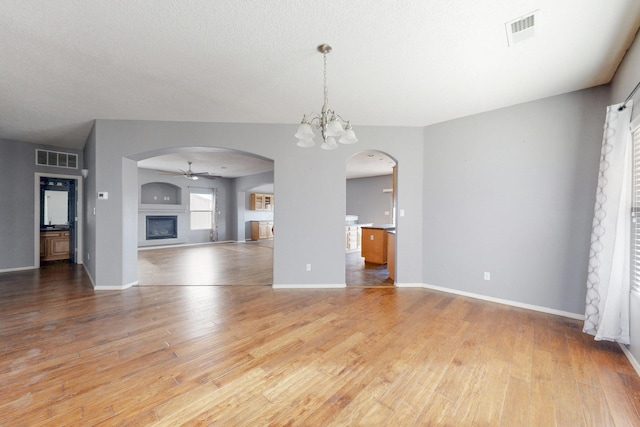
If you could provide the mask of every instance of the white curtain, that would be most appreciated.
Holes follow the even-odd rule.
[[[629,302],[630,280],[630,225],[632,168],[631,170],[632,145],[630,122],[632,103],[628,102],[626,110],[618,111],[621,104],[608,106],[605,123],[595,204],[588,272],[584,332],[595,336],[595,340],[608,340],[629,344]]]

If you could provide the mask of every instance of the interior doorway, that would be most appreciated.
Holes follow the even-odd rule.
[[[175,249],[184,259],[184,264],[195,265],[202,274],[188,283],[219,285],[221,280],[229,284],[264,284],[265,277],[269,277],[272,284],[273,268],[273,192],[273,160],[242,151],[211,147],[183,147],[157,150],[139,154],[136,159],[138,168],[138,270],[139,284],[149,285],[171,278],[171,263],[149,262],[155,255],[150,252],[158,252],[158,256],[168,254]],[[151,215],[170,215],[176,219],[176,234],[161,240],[149,240],[143,231],[146,219]],[[206,192],[215,194],[214,207],[210,214],[214,225],[209,229],[193,227],[195,210],[192,195]],[[241,250],[241,245],[252,244],[262,250],[262,268],[259,274],[247,275],[247,268],[242,262],[249,262],[252,256]],[[141,186],[157,186],[171,184],[175,194],[157,193],[156,199],[142,200]],[[269,229],[271,236],[254,240],[250,239],[253,223],[270,221]],[[239,258],[233,262],[226,261],[222,262],[214,261],[223,253],[234,254]],[[271,202],[253,206],[252,197],[268,195]],[[205,254],[210,260],[204,263],[195,262]],[[209,269],[203,269],[202,265],[207,265]]]
[[[80,246],[81,238],[81,228],[79,219],[81,212],[81,188],[82,184],[81,177],[77,176],[48,174],[36,174],[35,187],[34,244],[34,266],[41,266],[43,262],[62,261],[74,263],[82,263]]]
[[[394,286],[396,274],[395,268],[396,248],[396,212],[397,162],[386,153],[378,151],[363,151],[349,158],[346,165],[346,177],[345,254],[345,280],[347,286]]]

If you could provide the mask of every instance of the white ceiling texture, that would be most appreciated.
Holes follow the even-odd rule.
[[[196,0],[185,2],[170,0],[141,1],[119,0],[0,0],[0,138],[82,149],[94,118],[256,123],[298,123],[304,113],[318,110],[322,104],[322,57],[315,49],[322,42],[333,46],[327,69],[330,106],[350,120],[357,134],[357,125],[422,126],[610,82],[640,24],[640,0],[375,0]],[[505,23],[537,11],[534,37],[509,47]],[[183,158],[174,167],[186,169]]]

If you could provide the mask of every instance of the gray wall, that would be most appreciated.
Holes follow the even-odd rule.
[[[109,191],[110,200],[98,200],[95,226],[87,231],[89,239],[95,239],[98,255],[95,270],[97,287],[123,287],[136,282],[137,276],[130,266],[136,264],[136,258],[123,255],[137,246],[137,234],[123,234],[123,216],[138,199],[123,191],[123,177],[128,175],[130,166],[121,159],[139,160],[176,147],[215,147],[230,148],[252,153],[274,160],[274,186],[276,190],[277,206],[274,216],[278,236],[274,244],[274,285],[345,284],[344,233],[344,215],[346,211],[345,167],[348,158],[361,150],[377,150],[386,152],[396,160],[403,172],[398,174],[398,207],[406,211],[406,216],[399,218],[398,228],[412,231],[397,239],[397,282],[402,283],[420,283],[422,276],[422,141],[422,129],[395,127],[357,127],[360,143],[329,152],[317,149],[301,149],[295,146],[295,125],[275,125],[97,120],[95,137],[96,191]],[[312,271],[304,271],[307,263],[313,264]],[[120,269],[114,265],[127,265]]]
[[[605,107],[609,96],[608,86],[601,86],[434,125],[424,129],[424,283],[578,314],[584,313],[585,288],[591,227]],[[491,272],[491,281],[483,281],[483,272]]]
[[[190,230],[189,201],[190,187],[217,188],[217,211],[221,212],[217,215],[218,241],[232,240],[233,230],[229,230],[232,216],[235,212],[235,206],[231,206],[231,197],[232,179],[220,178],[213,180],[202,179],[194,182],[181,178],[168,178],[148,169],[138,169],[137,182],[138,199],[140,200],[141,185],[152,182],[167,182],[177,186],[181,191],[181,204],[177,205],[138,205],[138,225],[137,230],[139,247],[150,246],[158,246],[174,244],[192,244],[210,242],[210,230]],[[178,239],[146,240],[146,215],[178,215]]]
[[[236,195],[237,205],[237,214],[236,218],[237,232],[235,239],[238,241],[244,241],[250,238],[250,225],[249,221],[256,220],[260,220],[273,221],[278,204],[277,198],[275,198],[274,211],[253,211],[250,209],[251,205],[250,201],[251,193],[256,192],[263,192],[262,187],[273,187],[274,177],[273,171],[272,171],[241,177],[234,180],[234,190]],[[270,190],[267,194],[274,194],[274,190]]]
[[[278,206],[278,201],[275,197],[274,210],[270,211],[255,211],[251,210],[251,194],[255,193],[274,194],[273,187],[273,172],[265,172],[261,173],[242,177],[235,180],[235,188],[239,202],[237,207],[238,209],[238,223],[240,226],[236,237],[238,241],[244,241],[251,238],[251,225],[250,221],[274,221],[275,210]]]
[[[0,200],[0,266],[0,270],[11,270],[37,267],[37,261],[34,257],[36,241],[35,173],[80,176],[80,170],[82,166],[82,151],[8,140],[0,140]],[[37,148],[79,154],[79,169],[35,166],[35,152]]]
[[[83,218],[84,236],[83,248],[84,254],[84,265],[95,287],[96,267],[96,261],[97,257],[96,248],[97,229],[96,220],[97,213],[96,204],[96,149],[95,122],[85,145],[83,158],[85,167],[89,172],[87,177],[84,181],[83,192],[83,201],[85,214]]]
[[[392,193],[383,193],[383,189],[392,189],[392,175],[386,175],[373,177],[349,179],[346,182],[346,214],[351,215],[358,215],[360,223],[388,224],[392,223]],[[388,211],[388,215],[384,214]]]

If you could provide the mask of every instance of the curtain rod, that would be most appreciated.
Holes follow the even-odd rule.
[[[625,109],[626,107],[626,105],[640,87],[640,82],[638,82],[638,83],[629,95],[625,100],[623,104],[618,109],[618,111],[621,111]]]

